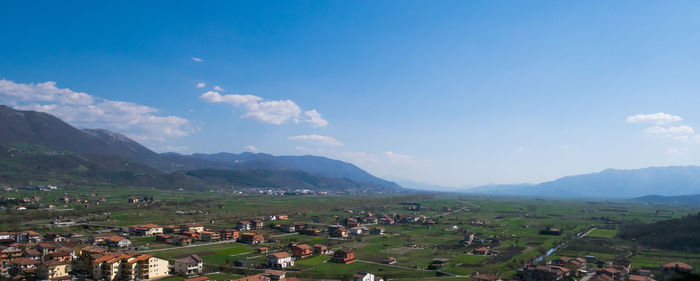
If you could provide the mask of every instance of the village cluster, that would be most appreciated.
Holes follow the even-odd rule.
[[[204,269],[204,259],[197,255],[174,259],[159,258],[156,253],[146,253],[132,244],[133,237],[155,237],[155,241],[180,247],[184,247],[199,243],[242,243],[253,245],[258,253],[265,255],[266,264],[248,265],[245,260],[234,260],[232,266],[252,268],[263,272],[237,279],[241,281],[261,281],[272,280],[295,281],[295,277],[286,277],[284,270],[295,267],[295,261],[318,255],[329,255],[331,263],[346,264],[357,262],[354,249],[342,248],[332,249],[329,245],[319,244],[312,245],[291,243],[285,247],[272,249],[264,244],[275,239],[263,236],[261,229],[270,228],[283,233],[295,233],[317,236],[324,236],[343,240],[355,235],[384,235],[385,226],[401,223],[421,224],[429,226],[437,223],[424,215],[409,216],[393,213],[376,215],[371,212],[347,210],[345,216],[325,227],[318,223],[300,222],[289,222],[289,215],[279,214],[239,221],[233,227],[215,230],[198,223],[190,223],[167,225],[146,224],[117,227],[107,231],[95,231],[88,236],[80,235],[62,235],[50,232],[42,234],[32,230],[0,233],[0,274],[5,278],[47,280],[67,280],[82,277],[98,280],[152,280],[174,275],[184,276],[190,280],[209,280]],[[591,281],[655,281],[650,270],[633,269],[630,262],[617,260],[608,262],[590,256],[573,258],[561,257],[550,262],[529,264],[520,268],[514,278],[521,281],[564,281],[586,277]],[[500,254],[490,246],[499,244],[500,240],[492,237],[481,239],[477,234],[469,233],[459,244],[469,248],[471,254],[488,256]],[[693,271],[691,266],[681,262],[661,264],[661,272],[669,274]],[[469,277],[477,281],[502,281],[502,276],[476,273]],[[352,278],[357,281],[378,281],[383,279],[367,272],[360,272]],[[427,269],[438,269],[450,259],[436,257]],[[542,231],[547,235],[559,235],[562,229],[549,228]],[[469,224],[476,226],[487,226],[489,221],[474,219]],[[396,257],[387,257],[382,263],[390,265],[396,262]],[[73,268],[77,261],[82,266],[81,271]],[[449,228],[444,231],[454,231]]]

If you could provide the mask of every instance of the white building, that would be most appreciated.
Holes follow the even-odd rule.
[[[376,276],[370,273],[364,272],[359,272],[355,274],[354,273],[352,280],[353,281],[383,281],[383,278],[379,277]]]
[[[268,267],[276,269],[281,269],[289,267],[294,266],[294,261],[291,255],[287,252],[277,252],[279,253],[274,253],[267,256]]]

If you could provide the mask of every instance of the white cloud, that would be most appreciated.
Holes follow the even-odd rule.
[[[328,125],[328,121],[322,118],[320,113],[313,109],[314,110],[305,111],[304,114],[308,119],[304,121],[308,123],[313,127],[325,127]]]
[[[48,81],[43,83],[32,83],[28,84],[18,83],[0,78],[0,100],[14,105],[20,102],[50,102],[65,105],[88,105],[93,103],[95,98],[88,94],[80,92],[76,92],[69,89],[60,89],[56,87],[56,82],[52,81]]]
[[[522,152],[524,149],[525,148],[521,145],[520,144],[517,148],[518,153],[519,152]]]
[[[681,154],[687,151],[688,149],[684,147],[670,147],[672,148],[667,148],[665,151],[666,154]]]
[[[249,152],[253,152],[256,153],[260,151],[258,148],[252,145],[247,145],[246,148]]]
[[[196,84],[196,88],[204,88],[206,85],[206,83],[202,82],[200,82]]]
[[[645,130],[646,133],[651,134],[677,135],[685,136],[692,135],[694,134],[694,130],[692,127],[685,125],[680,125],[682,126],[677,126],[665,127],[657,126],[651,127]]]
[[[651,123],[655,124],[660,125],[668,123],[676,122],[684,120],[679,116],[668,114],[661,112],[650,114],[639,114],[627,117],[626,121],[630,123]]]
[[[411,165],[419,163],[418,162],[412,155],[402,154],[396,153],[391,151],[387,151],[383,153],[385,154],[384,155],[389,162],[393,164],[407,165]]]
[[[205,61],[201,58],[197,57],[192,57],[191,59],[196,62],[203,62]]]
[[[216,84],[213,88],[214,92],[215,91],[223,92],[224,90],[224,89],[217,85]]]
[[[40,111],[50,113],[75,126],[83,128],[101,128],[113,130],[129,136],[139,141],[162,141],[169,137],[179,137],[189,135],[191,131],[189,120],[175,116],[157,116],[158,109],[143,105],[127,102],[104,99],[84,93],[75,92],[69,89],[58,89],[55,82],[34,83],[24,84],[2,79],[0,83],[0,101],[7,103],[18,109]]]
[[[319,113],[314,110],[305,112],[305,117],[301,116],[302,110],[296,103],[290,100],[281,100],[265,101],[260,97],[252,95],[246,95],[232,94],[222,95],[216,91],[209,91],[199,96],[203,100],[212,103],[227,103],[238,107],[242,107],[245,111],[242,117],[254,119],[265,123],[269,123],[279,125],[291,121],[295,123],[299,123],[300,119],[314,126],[327,125],[327,121],[322,119]]]
[[[301,135],[289,137],[289,140],[302,141],[304,141],[308,143],[319,145],[330,146],[343,146],[343,143],[339,141],[332,137],[328,136],[317,135],[313,134],[314,135]]]

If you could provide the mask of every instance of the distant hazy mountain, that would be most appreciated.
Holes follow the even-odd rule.
[[[671,166],[669,167],[657,167],[629,170],[608,169],[597,173],[569,176],[535,185],[525,185],[483,186],[467,190],[467,192],[509,195],[560,197],[588,197],[611,198],[632,198],[652,194],[665,195],[663,196],[694,194],[700,193],[700,166]]]
[[[181,184],[204,186],[208,177],[197,177],[200,173],[187,175],[186,171],[213,170],[236,170],[241,171],[254,170],[258,172],[249,172],[227,173],[227,183],[247,185],[257,181],[269,186],[282,187],[325,187],[361,189],[365,188],[375,190],[383,188],[387,190],[397,190],[402,188],[394,183],[376,177],[349,163],[317,156],[276,156],[259,153],[249,153],[233,154],[229,153],[182,155],[175,153],[158,154],[135,141],[121,134],[101,129],[90,129],[80,130],[47,113],[16,110],[0,104],[0,145],[7,153],[0,160],[0,168],[4,169],[0,175],[0,181],[15,183],[19,180],[30,181],[33,175],[56,178],[60,173],[62,178],[88,177],[94,180],[124,184],[135,175],[147,175],[139,180],[142,184],[152,183],[167,184],[168,180],[188,178]],[[239,175],[242,179],[232,179]],[[262,174],[261,170],[269,171]],[[223,182],[217,179],[217,183]]]
[[[232,169],[242,170],[243,169],[255,169],[278,170],[297,169],[312,174],[325,177],[336,178],[345,178],[360,182],[375,183],[383,184],[389,186],[400,187],[395,183],[381,179],[372,175],[350,163],[323,157],[307,155],[303,156],[276,156],[268,154],[244,152],[239,154],[227,153],[205,154],[193,154],[192,157],[216,162],[228,163]]]
[[[496,195],[524,195],[528,193],[530,188],[534,187],[535,184],[524,183],[522,184],[491,184],[478,186],[461,190],[469,193],[474,193]]]
[[[452,192],[461,191],[462,188],[447,186],[436,185],[428,183],[421,182],[405,179],[403,180],[397,180],[396,182],[403,187],[418,190],[435,191]]]

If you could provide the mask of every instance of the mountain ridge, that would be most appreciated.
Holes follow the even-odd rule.
[[[297,177],[287,177],[291,185],[314,187],[313,181],[328,183],[336,182],[341,186],[377,189],[396,190],[401,188],[398,184],[378,178],[350,163],[318,156],[277,156],[266,154],[243,153],[239,154],[229,153],[183,155],[174,153],[157,153],[122,134],[103,129],[78,129],[50,114],[41,112],[16,110],[4,105],[0,105],[0,144],[7,151],[11,151],[22,156],[11,159],[15,154],[7,154],[8,159],[1,164],[11,172],[14,166],[20,173],[33,169],[28,163],[37,164],[37,158],[51,156],[49,163],[58,165],[50,168],[56,171],[80,174],[84,176],[88,174],[76,172],[78,166],[95,168],[95,177],[107,173],[112,169],[125,173],[118,165],[102,165],[94,161],[137,163],[142,171],[137,173],[155,178],[177,175],[192,177],[184,172],[203,170],[271,170],[276,177],[266,176],[270,179],[281,179],[292,171],[299,171],[305,174],[296,173]],[[262,173],[241,172],[237,175],[255,176]],[[268,180],[267,184],[284,187],[282,183]],[[60,165],[66,165],[76,169],[67,170]],[[127,171],[127,173],[136,173],[136,171]],[[37,154],[32,149],[42,152]]]

